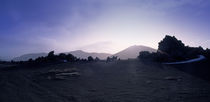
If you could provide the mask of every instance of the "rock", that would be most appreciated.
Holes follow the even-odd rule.
[[[74,96],[69,96],[67,97],[70,102],[79,102],[77,98]]]
[[[80,74],[76,68],[70,68],[66,69],[54,69],[50,70],[46,73],[41,74],[44,76],[47,76],[45,77],[49,80],[64,80],[68,78],[69,77],[79,77],[80,75]]]
[[[181,77],[176,77],[168,76],[163,79],[167,80],[171,80],[180,81],[181,79]]]
[[[53,78],[50,76],[48,76],[47,79],[51,80]]]
[[[65,80],[67,78],[64,76],[56,76],[52,79],[55,80]]]
[[[89,89],[88,91],[92,92],[96,92],[96,89]]]
[[[67,68],[69,69],[65,68],[67,69],[53,69],[47,72],[52,73],[57,73],[70,72],[77,72],[78,71],[77,68]]]
[[[145,82],[148,84],[152,84],[152,81],[148,80]]]
[[[57,76],[79,76],[81,75],[77,72],[72,72],[70,73],[59,73],[55,75]]]

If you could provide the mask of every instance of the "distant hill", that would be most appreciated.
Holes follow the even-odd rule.
[[[82,58],[86,59],[89,57],[87,56],[92,56],[93,58],[97,57],[101,59],[105,59],[109,56],[111,56],[111,54],[105,53],[93,53],[85,52],[81,50],[78,50],[74,51],[68,52],[65,54],[70,53],[76,57],[78,58]],[[25,54],[18,57],[13,58],[12,60],[15,61],[26,61],[30,59],[30,58],[35,59],[42,56],[46,56],[49,54],[47,53],[35,53],[31,54]]]
[[[138,56],[140,51],[146,51],[155,52],[156,50],[152,48],[144,46],[131,46],[126,49],[119,52],[113,55],[113,56],[117,56],[122,59],[135,58]],[[87,58],[89,57],[87,56],[92,56],[93,58],[98,57],[100,59],[105,59],[109,56],[112,56],[112,54],[107,53],[103,53],[87,52],[80,50],[75,50],[77,51],[66,52],[66,54],[70,53],[71,54],[78,58],[88,59]],[[26,61],[30,59],[30,58],[35,59],[42,56],[46,56],[49,54],[47,53],[34,53],[30,54],[25,54],[21,56],[13,58],[12,60],[17,61]]]
[[[139,45],[140,46],[135,45],[130,47],[129,47],[113,55],[113,56],[117,56],[121,59],[136,58],[137,58],[137,57],[139,54],[139,52],[143,51],[156,52],[157,50],[153,48],[145,46]]]
[[[46,56],[49,54],[45,53],[34,53],[30,54],[25,54],[18,57],[13,58],[12,60],[15,61],[26,61],[30,59],[30,58],[35,59],[42,56]]]
[[[111,56],[111,54],[107,53],[96,53],[92,52],[92,53],[81,51],[83,50],[78,50],[69,52],[71,54],[77,57],[78,58],[82,58],[86,59],[89,57],[87,56],[92,56],[93,58],[98,57],[100,59],[105,59],[109,56]]]
[[[10,61],[12,59],[9,57],[4,57],[0,56],[0,61]]]

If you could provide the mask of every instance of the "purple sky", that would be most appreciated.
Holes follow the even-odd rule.
[[[46,52],[53,50],[57,52],[66,52],[79,49],[91,52],[102,52],[115,53],[127,47],[134,45],[142,45],[149,46],[154,48],[158,48],[158,43],[166,34],[175,36],[183,41],[187,45],[194,46],[198,46],[200,45],[205,48],[210,48],[210,34],[209,36],[210,28],[210,0],[0,0],[0,57],[9,58],[27,53]]]

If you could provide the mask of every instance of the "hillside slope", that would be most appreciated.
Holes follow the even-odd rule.
[[[156,52],[156,50],[150,47],[139,45],[140,46],[135,45],[133,46],[131,46],[113,55],[113,56],[117,56],[121,59],[136,58],[137,58],[137,57],[139,54],[139,52],[143,51]]]
[[[18,57],[13,58],[12,60],[15,61],[26,61],[30,59],[30,58],[35,59],[42,56],[47,56],[47,53],[33,53],[31,54],[25,54]]]

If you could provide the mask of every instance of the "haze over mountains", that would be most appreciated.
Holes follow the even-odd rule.
[[[135,45],[133,46],[131,46],[115,54],[103,53],[87,52],[80,50],[73,51],[69,52],[65,52],[66,54],[70,53],[78,58],[86,59],[88,56],[92,56],[93,58],[98,57],[100,59],[105,59],[109,56],[119,56],[117,57],[121,59],[136,58],[139,54],[139,52],[144,51],[154,52],[157,50],[150,47],[139,45],[140,46]],[[21,56],[13,58],[12,60],[17,61],[26,61],[30,59],[30,58],[35,59],[42,56],[47,56],[47,53],[34,53],[32,54],[25,54]]]

